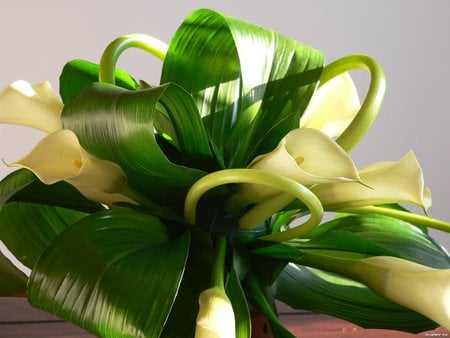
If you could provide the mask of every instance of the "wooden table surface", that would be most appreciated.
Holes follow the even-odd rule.
[[[39,310],[33,308],[22,298],[0,298],[0,338],[90,338],[94,337],[83,330]],[[281,319],[286,323],[291,331],[296,337],[313,338],[348,338],[387,338],[428,337],[450,337],[450,332],[441,328],[415,335],[401,332],[386,330],[365,330],[353,324],[334,318],[328,316],[308,313],[295,313],[287,309],[282,309]]]

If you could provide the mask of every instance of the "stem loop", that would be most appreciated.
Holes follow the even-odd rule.
[[[168,47],[165,43],[153,37],[141,34],[130,34],[118,38],[109,44],[102,55],[99,68],[99,81],[112,84],[115,84],[115,70],[118,58],[127,48],[137,48],[148,52],[162,60],[164,60]]]
[[[324,68],[320,80],[320,86],[324,84],[333,78],[345,72],[360,68],[366,70],[370,73],[371,77],[369,88],[365,99],[359,111],[352,121],[343,133],[338,137],[336,141],[345,151],[349,152],[356,145],[373,123],[381,107],[386,87],[386,83],[385,74],[382,68],[378,62],[372,58],[366,55],[357,54],[344,57],[331,63]]]

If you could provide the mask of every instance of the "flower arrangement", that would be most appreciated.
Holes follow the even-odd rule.
[[[251,310],[266,316],[276,337],[294,337],[279,319],[275,303],[277,299],[295,308],[330,314],[369,328],[385,328],[418,333],[440,325],[450,329],[450,256],[428,234],[428,227],[450,232],[450,223],[427,216],[431,198],[416,157],[411,151],[397,162],[379,162],[358,170],[349,153],[372,124],[380,108],[386,86],[382,67],[368,55],[350,55],[325,66],[322,52],[258,26],[204,8],[191,14],[179,27],[169,46],[152,37],[138,34],[122,36],[106,47],[99,64],[77,59],[67,63],[61,73],[58,97],[48,82],[32,85],[19,80],[0,92],[0,123],[11,123],[39,129],[48,133],[27,156],[7,165],[20,167],[0,182],[0,239],[31,272],[28,276],[0,254],[0,296],[26,296],[31,304],[76,324],[100,337],[251,337]],[[160,86],[138,81],[115,66],[119,57],[128,48],[141,48],[163,60]],[[372,80],[362,105],[349,71],[359,68],[369,71]],[[425,215],[410,212],[404,204],[419,205]],[[324,221],[325,212],[335,213],[335,219]]]

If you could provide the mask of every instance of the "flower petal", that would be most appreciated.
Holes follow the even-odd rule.
[[[231,338],[235,337],[235,321],[233,309],[229,299],[223,290],[218,287],[212,287],[214,288],[207,289],[202,292],[199,297],[199,303],[200,307],[196,322],[195,338]]]
[[[291,131],[283,138],[275,150],[267,154],[259,156],[250,164],[250,168],[263,170],[277,173],[288,177],[304,185],[310,185],[322,183],[356,181],[360,181],[360,177],[354,164],[349,155],[330,138],[318,130],[307,128],[300,128]],[[273,195],[278,192],[272,188],[257,186],[243,185],[241,193],[244,198],[253,200],[257,197],[261,200]]]
[[[16,81],[4,89],[0,94],[0,123],[5,123],[26,126],[42,130],[49,133],[61,129],[61,122],[60,117],[63,105],[53,90],[49,82],[42,83],[32,86],[25,81]]]
[[[346,72],[332,79],[320,87],[313,96],[300,120],[300,127],[305,128],[312,128],[320,130],[332,138],[339,136],[348,126],[360,109],[360,102],[356,88],[349,74]]]
[[[426,316],[447,329],[450,329],[450,269],[436,269],[395,257],[379,256],[359,260],[356,266],[356,274],[358,279],[367,285],[373,290],[386,298],[406,307],[414,310]]]
[[[425,209],[430,206],[431,200],[430,195],[428,190],[424,188],[423,176],[421,168],[412,150],[397,162],[382,162],[376,163],[364,168],[359,171],[361,179],[367,186],[351,182],[347,183],[339,183],[321,184],[316,186],[311,189],[318,197],[326,209],[330,210],[352,208],[379,204],[396,203],[410,203],[418,205]]]
[[[81,146],[75,134],[69,130],[59,130],[48,135],[41,140],[30,153],[20,160],[11,165],[24,167],[34,172],[37,177],[43,182],[47,184],[52,184],[64,180],[72,184],[83,194],[88,198],[103,203],[111,204],[120,201],[133,203],[134,201],[118,193],[127,185],[127,180],[125,175],[121,168],[115,163],[108,161],[98,159],[86,152]]]

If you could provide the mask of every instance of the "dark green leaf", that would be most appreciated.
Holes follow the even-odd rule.
[[[68,62],[64,67],[60,76],[60,93],[63,103],[69,103],[70,99],[83,89],[94,83],[99,81],[99,65],[85,60],[76,59]],[[135,80],[123,70],[119,69],[115,69],[116,79],[116,84],[120,87],[132,90],[137,89],[137,85]]]
[[[315,229],[307,234],[305,239],[297,242],[296,248],[300,250],[308,249],[346,251],[371,255],[386,255],[399,257],[432,267],[439,268],[448,268],[450,265],[450,258],[446,251],[440,246],[429,236],[420,229],[415,226],[403,221],[390,217],[379,215],[352,215],[354,216],[341,217],[327,223]]]
[[[43,184],[31,171],[25,169],[20,169],[5,177],[0,183],[0,211],[4,204],[14,202],[26,202],[50,205],[92,213],[105,209],[99,204],[89,200],[74,187],[68,183],[63,181],[50,185]]]
[[[65,231],[39,259],[30,278],[28,294],[30,303],[76,324],[101,337],[157,337],[161,334],[179,288],[188,254],[190,241],[188,233],[172,240],[168,239],[164,225],[157,218],[131,211],[118,210],[99,213],[85,218]]]
[[[236,330],[236,338],[247,338],[251,336],[251,327],[250,314],[248,306],[243,289],[240,282],[236,272],[232,267],[228,280],[226,291],[229,298],[232,304],[235,318]]]
[[[413,332],[420,332],[436,328],[436,324],[424,316],[387,300],[379,296],[362,284],[336,274],[294,264],[289,264],[280,275],[273,287],[275,297],[281,301],[296,309],[303,309],[327,314],[341,318],[366,328],[378,328],[398,330]]]
[[[9,297],[25,296],[26,290],[27,281],[28,279],[26,275],[19,269],[7,258],[0,252],[0,297],[11,296]]]
[[[207,162],[212,159],[207,136],[191,97],[181,88],[172,84],[138,91],[129,91],[110,85],[97,83],[83,91],[64,108],[62,119],[64,127],[75,132],[84,148],[98,157],[118,163],[127,175],[130,186],[160,204],[173,204],[173,201],[182,201],[189,187],[206,173],[202,170],[190,168],[172,163],[162,151],[156,141],[154,128],[156,119],[169,116],[170,127],[166,133],[174,139],[181,153],[195,158],[197,166],[202,167],[202,157]]]
[[[29,203],[21,203],[15,202],[6,204],[0,211],[0,239],[17,258],[21,262],[31,269],[41,254],[52,242],[56,237],[70,225],[80,219],[86,216],[86,213],[52,206]]]
[[[191,235],[191,244],[188,258],[183,278],[175,301],[172,310],[160,338],[194,337],[196,319],[199,309],[198,298],[201,292],[209,287],[211,273],[213,260],[213,250],[212,243],[209,237],[198,228],[192,226],[190,231]]]
[[[179,28],[172,40],[163,65],[161,83],[172,82],[179,84],[193,95],[212,140],[217,157],[223,159],[226,167],[245,167],[255,156],[272,150],[288,131],[298,127],[300,118],[315,88],[322,71],[323,59],[322,53],[271,31],[210,10],[198,10],[191,14]]]
[[[272,291],[269,285],[268,285],[262,280],[258,278],[255,274],[250,272],[247,275],[243,285],[247,299],[253,308],[260,313],[266,316],[270,323],[271,328],[275,336],[279,338],[295,338],[286,328],[280,320],[277,314]]]

